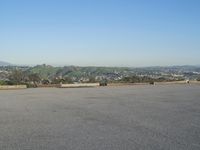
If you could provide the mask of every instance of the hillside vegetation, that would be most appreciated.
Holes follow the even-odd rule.
[[[38,65],[33,67],[25,66],[4,66],[0,67],[0,85],[5,85],[10,84],[8,85],[21,84],[26,84],[30,87],[36,87],[39,85],[44,85],[66,83],[84,83],[99,82],[103,85],[108,82],[115,83],[147,83],[171,81],[191,80],[195,80],[200,81],[200,67],[196,66],[183,66],[161,67],[147,67],[139,68],[117,67],[84,67],[74,66],[56,67],[48,65],[42,64],[44,65]]]

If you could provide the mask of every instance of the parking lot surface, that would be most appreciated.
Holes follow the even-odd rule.
[[[158,85],[152,86],[148,85],[146,86],[130,86],[114,87],[58,89],[59,88],[41,88],[21,90],[8,90],[0,91],[0,149],[3,150],[93,150],[200,150],[200,86],[194,85]]]

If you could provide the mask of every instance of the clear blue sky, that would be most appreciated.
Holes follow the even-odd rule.
[[[107,66],[137,66],[180,65],[195,65],[200,64],[200,0],[0,0],[0,60],[7,61],[16,64],[40,64],[44,63],[56,65]]]

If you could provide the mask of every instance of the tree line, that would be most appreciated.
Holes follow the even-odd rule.
[[[0,81],[0,85],[17,85],[24,84],[28,86],[29,87],[37,87],[40,85],[57,84],[64,83],[73,83],[72,79],[68,77],[62,78],[57,77],[50,79],[52,80],[46,79],[42,79],[38,73],[32,73],[25,71],[18,70],[14,70],[8,75],[8,79],[6,80]]]

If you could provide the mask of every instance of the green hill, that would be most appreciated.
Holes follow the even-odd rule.
[[[42,65],[38,65],[34,67],[29,69],[29,70],[31,73],[35,73],[39,74],[41,78],[46,79],[48,79],[54,77],[59,69],[61,68],[57,67],[54,67],[49,65],[45,65],[46,64]]]

